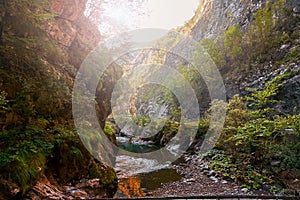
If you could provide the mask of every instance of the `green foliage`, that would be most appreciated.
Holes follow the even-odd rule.
[[[110,135],[111,136],[116,134],[116,131],[115,130],[110,123],[106,123],[104,128],[104,132],[106,135]]]
[[[49,8],[50,7],[49,0],[11,0],[6,3],[6,8],[8,13],[10,14],[20,22],[19,26],[25,25],[25,23],[28,23],[33,24],[36,26],[40,26],[45,21],[52,20],[55,15],[49,13],[48,7]],[[22,20],[22,17],[24,21],[20,21]]]
[[[157,104],[161,105],[166,104],[170,104],[171,108],[170,107],[171,113],[171,118],[176,121],[180,121],[181,114],[180,109],[180,107],[178,101],[176,97],[171,90],[166,87],[162,87],[159,85],[153,85],[149,86],[144,86],[144,88],[139,95],[141,99],[141,104],[143,103],[147,103],[147,101],[151,100],[155,100]],[[149,117],[147,117],[139,116],[140,119],[135,119],[136,123],[139,124],[148,123],[149,119]],[[180,85],[180,83],[176,81],[176,84]]]
[[[198,127],[197,134],[195,139],[197,140],[198,139],[203,139],[209,128],[210,122],[211,121],[207,118],[201,118],[198,123]]]
[[[244,125],[250,118],[250,116],[248,108],[246,107],[245,100],[238,95],[235,95],[228,103],[226,106],[227,108],[227,112],[225,120],[224,128],[221,135],[220,136],[216,145],[217,148],[222,148],[226,149],[227,148],[231,148],[230,146],[223,142],[225,141],[231,137],[236,134],[236,130],[231,127],[240,127]]]
[[[53,20],[54,15],[50,14],[50,0],[39,0],[35,1],[31,0],[5,0],[3,4],[3,9],[6,13],[1,19],[3,26],[2,42],[0,46],[0,50],[1,56],[0,60],[1,66],[0,73],[3,80],[2,84],[4,89],[8,94],[12,110],[10,110],[15,117],[16,121],[11,122],[17,124],[22,124],[26,125],[30,119],[39,115],[46,117],[56,118],[63,113],[67,113],[64,109],[70,105],[70,93],[67,82],[65,78],[64,74],[60,74],[59,70],[55,70],[53,66],[46,61],[53,59],[57,62],[61,61],[62,53],[58,50],[57,46],[48,36],[45,30]]]
[[[227,106],[228,111],[223,132],[217,144],[217,148],[219,149],[207,156],[211,158],[211,166],[217,170],[222,172],[226,177],[234,179],[249,188],[258,188],[267,182],[272,183],[272,181],[279,178],[284,170],[289,169],[299,169],[299,116],[278,116],[270,106],[277,101],[271,98],[276,95],[285,79],[290,75],[286,74],[276,78],[265,84],[264,88],[258,89],[251,89],[251,96],[244,98],[235,95],[229,102]],[[216,44],[212,39],[203,39],[195,49],[193,53],[193,61],[204,66],[204,70],[210,70],[207,58],[207,53],[217,66],[220,67],[227,65],[235,67],[240,71],[249,66],[253,61],[263,62],[273,57],[272,51],[282,44],[290,41],[291,33],[284,31],[286,27],[284,23],[290,14],[286,12],[286,7],[283,0],[272,2],[267,0],[267,6],[259,10],[254,15],[254,19],[248,29],[242,30],[240,26],[236,25],[229,27],[223,36],[222,44]],[[195,86],[199,87],[201,81],[198,72],[191,67],[183,66],[176,67],[180,73]],[[163,93],[160,103],[166,102],[173,98],[172,93],[168,91],[157,90],[158,87],[150,91],[144,92],[143,101],[146,101]],[[162,131],[164,135],[171,135],[177,131],[176,123],[168,123]],[[209,124],[206,118],[199,122],[199,136],[206,132]],[[295,60],[299,58],[299,49],[297,46],[288,59]],[[144,126],[149,123],[149,119],[145,119],[141,118],[136,120],[137,124]],[[271,161],[280,161],[280,167],[271,167]],[[214,102],[213,107],[224,106],[219,102]]]
[[[1,124],[5,123],[0,131],[0,166],[1,178],[9,180],[20,186],[23,194],[35,184],[41,175],[50,174],[54,176],[58,174],[62,175],[56,180],[63,182],[79,179],[83,177],[89,177],[88,168],[95,166],[101,168],[102,164],[96,162],[82,144],[74,128],[69,126],[71,118],[71,93],[69,87],[72,87],[71,72],[64,72],[67,68],[61,63],[66,63],[64,54],[59,50],[58,45],[45,33],[55,16],[50,13],[50,0],[5,0],[0,4],[1,14],[1,25],[3,25],[3,32],[1,29],[0,60],[0,86],[0,104]],[[106,172],[104,168],[102,175]]]
[[[225,62],[223,54],[220,48],[215,44],[213,40],[206,38],[205,38],[200,41],[200,45],[206,50],[209,55],[216,65],[216,66],[220,68],[224,66]],[[201,52],[201,48],[197,47],[199,48],[196,47],[196,52],[193,53],[197,55],[193,55],[196,57],[199,57],[199,53],[203,53],[205,54],[206,52]]]
[[[252,89],[248,88],[248,91],[252,91],[252,92],[251,96],[247,97],[246,98],[249,103],[249,107],[252,108],[257,109],[252,112],[252,117],[258,118],[267,114],[269,115],[273,114],[271,113],[272,109],[270,107],[272,104],[277,102],[278,101],[272,99],[273,96],[277,94],[278,90],[285,84],[284,80],[288,77],[292,75],[291,73],[286,73],[276,77],[270,81],[266,83],[263,89]]]
[[[112,168],[104,167],[106,166],[92,165],[89,170],[89,174],[90,178],[100,178],[100,184],[104,187],[109,189],[109,191],[115,191],[116,187],[114,187],[118,184],[118,180],[116,174]],[[113,195],[114,195],[114,193],[110,194]]]
[[[27,127],[27,130],[17,129],[6,131],[0,132],[0,137],[2,142],[0,146],[1,150],[0,155],[0,168],[4,177],[10,179],[16,183],[21,187],[23,192],[32,186],[39,177],[39,172],[45,170],[47,156],[49,156],[54,146],[51,142],[50,138],[47,137],[42,130],[34,127]]]
[[[176,122],[169,120],[168,120],[165,125],[163,129],[162,128],[163,135],[175,135],[178,131],[180,124]]]
[[[209,39],[203,39],[200,43],[204,48],[197,47],[194,52],[194,56],[193,60],[197,63],[201,63],[204,59],[203,55],[205,49],[206,50],[218,67],[225,67],[226,72],[240,71],[248,70],[250,64],[254,62],[261,63],[274,59],[274,55],[282,43],[285,44],[292,41],[299,36],[297,36],[297,28],[299,25],[299,19],[293,15],[291,9],[285,4],[284,0],[272,1],[268,0],[266,6],[256,11],[253,15],[253,20],[247,29],[242,29],[240,25],[235,25],[228,27],[224,34],[219,36],[216,43]],[[299,55],[296,52],[295,55]]]
[[[51,173],[53,176],[58,175],[61,182],[65,183],[72,180],[77,180],[83,177],[90,178],[98,178],[106,184],[112,184],[113,175],[115,176],[114,172],[107,168],[102,168],[102,164],[94,160],[82,144],[76,132],[70,127],[64,126],[62,125],[49,127],[49,122],[41,118],[39,127],[27,126],[25,128],[18,128],[7,131],[0,132],[0,136],[1,140],[0,145],[0,166],[1,176],[12,181],[21,187],[23,194],[34,185],[41,175],[47,172]],[[95,169],[99,169],[100,172],[95,173]]]
[[[247,49],[251,52],[248,56],[252,58],[258,57],[262,59],[268,52],[279,45],[281,41],[282,32],[281,27],[284,24],[282,23],[288,15],[287,11],[286,13],[287,8],[285,5],[284,0],[280,0],[273,3],[269,0],[268,0],[265,8],[260,9],[254,13],[254,20],[251,25],[249,29],[246,33],[244,37],[245,45]]]
[[[190,83],[193,88],[197,86],[195,85],[199,86],[200,81],[202,80],[201,77],[200,72],[199,74],[198,70],[191,66],[180,65],[176,68],[184,78]]]
[[[239,59],[239,58],[242,54],[242,47],[241,45],[242,41],[243,37],[242,39],[243,33],[242,35],[241,27],[238,25],[233,25],[235,26],[231,26],[225,33],[224,38],[224,47],[226,54],[226,56],[233,60]]]
[[[292,51],[289,56],[286,57],[288,58],[285,58],[287,62],[294,62],[298,60],[300,56],[300,46],[299,46],[294,49]]]
[[[228,155],[227,156],[223,150],[213,149],[203,155],[205,157],[210,159],[210,167],[216,170],[216,171],[221,172],[224,178],[229,179],[233,179],[235,178],[234,174],[229,173],[234,170],[236,168],[235,164],[232,163],[232,156]]]
[[[100,180],[101,184],[105,186],[108,185],[110,185],[118,180],[117,179],[115,172],[111,169],[105,167],[101,168],[99,166],[98,170],[94,171],[96,172],[94,177],[96,178],[103,177]]]
[[[300,115],[294,115],[280,116],[275,113],[273,109],[269,108],[274,102],[272,98],[283,84],[285,79],[291,75],[289,73],[281,75],[266,83],[264,89],[254,90],[250,97],[242,98],[238,96],[234,96],[227,105],[228,111],[224,128],[216,147],[220,150],[216,150],[207,155],[211,160],[211,166],[222,173],[225,177],[229,177],[249,188],[258,188],[267,183],[271,184],[280,179],[282,173],[287,170],[296,170],[300,168],[300,160],[299,156],[300,148],[300,125],[299,123]],[[272,166],[271,163],[275,161],[278,162],[280,166]],[[246,105],[252,106],[250,110]]]
[[[144,127],[148,125],[151,121],[151,118],[147,116],[137,116],[139,117],[135,117],[133,118],[133,122],[134,122],[140,127]]]
[[[0,111],[4,111],[7,110],[8,106],[7,108],[8,100],[6,99],[7,93],[5,91],[1,91],[0,94]]]
[[[165,124],[165,125],[160,132],[162,137],[160,139],[159,143],[160,145],[164,145],[168,143],[178,132],[180,125],[178,122],[170,120],[167,120]]]

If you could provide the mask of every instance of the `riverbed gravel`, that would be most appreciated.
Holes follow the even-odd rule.
[[[222,175],[209,168],[209,160],[203,160],[198,157],[192,156],[185,156],[187,161],[174,165],[178,173],[182,175],[182,179],[179,181],[168,183],[162,184],[162,187],[153,191],[150,191],[146,194],[149,196],[166,197],[173,196],[195,196],[199,195],[203,196],[218,195],[255,195],[264,196],[272,195],[270,192],[261,190],[251,190],[242,187],[233,181],[231,180],[226,180],[222,178]]]

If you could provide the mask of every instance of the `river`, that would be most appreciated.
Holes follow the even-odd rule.
[[[116,165],[115,169],[117,173],[119,181],[118,186],[118,190],[115,196],[116,198],[129,197],[142,197],[146,196],[150,192],[161,187],[163,183],[173,182],[181,179],[182,177],[177,173],[172,164],[160,164],[157,160],[153,160],[144,158],[136,158],[122,155],[116,158]],[[120,147],[126,150],[142,152],[144,151],[155,150],[159,148],[156,146],[150,145],[146,145],[130,144],[126,142],[121,138],[118,139]]]

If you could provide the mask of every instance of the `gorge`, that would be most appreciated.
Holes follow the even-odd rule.
[[[90,199],[128,197],[159,197],[175,195],[212,195],[216,194],[235,195],[262,195],[299,196],[300,186],[300,35],[300,3],[292,0],[219,0],[201,0],[193,18],[184,25],[173,29],[157,40],[153,48],[136,49],[113,60],[105,70],[97,86],[93,100],[81,98],[83,104],[92,101],[99,125],[114,148],[104,148],[94,133],[87,128],[86,138],[79,137],[78,124],[74,123],[74,101],[74,83],[80,69],[90,54],[105,38],[91,19],[85,16],[88,0],[3,0],[0,4],[0,149],[0,199]],[[176,145],[167,146],[172,141],[186,142],[187,150],[171,163],[161,163],[154,159],[117,155],[119,149],[140,154],[159,151],[165,146],[170,154],[180,152]],[[131,48],[130,43],[120,44],[120,49],[107,47],[101,49],[103,59],[111,60],[110,56]],[[210,122],[222,114],[227,109],[220,135],[206,139],[207,131],[222,125]],[[210,76],[211,68],[211,62],[220,74],[224,87],[212,81],[214,88],[206,84],[216,77]],[[226,103],[222,98],[210,99],[214,89],[226,92]],[[216,144],[207,152],[201,152],[202,145],[210,139]],[[97,77],[96,72],[88,71],[88,80],[81,88],[89,88],[90,79]],[[118,163],[114,169],[102,161],[105,156]],[[194,99],[188,89],[193,91],[198,104],[193,104],[189,101],[182,103],[181,99]],[[90,121],[82,121],[83,127],[90,127]],[[204,75],[197,70],[197,64],[203,67]],[[176,71],[174,79],[170,79],[171,72]],[[161,80],[165,85],[156,83],[157,79]],[[168,73],[158,73],[166,68]],[[196,135],[189,136],[194,129]],[[90,115],[83,110],[83,115]],[[186,88],[184,80],[189,83]],[[181,129],[182,135],[177,137]],[[182,136],[190,138],[185,140]]]

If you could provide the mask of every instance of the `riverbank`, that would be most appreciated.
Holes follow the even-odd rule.
[[[188,195],[190,196],[203,195],[207,196],[214,195],[257,195],[262,196],[275,195],[263,189],[257,190],[250,190],[239,185],[231,180],[225,180],[220,173],[216,172],[209,167],[209,160],[202,160],[198,157],[194,155],[184,155],[186,161],[174,166],[179,174],[183,177],[181,180],[169,183],[164,183],[161,188],[148,192],[147,196],[161,197],[174,196],[184,196]]]

